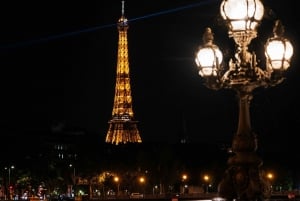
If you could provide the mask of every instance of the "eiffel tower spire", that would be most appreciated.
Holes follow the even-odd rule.
[[[127,38],[128,22],[124,15],[124,1],[122,1],[122,15],[117,24],[119,34],[118,49],[117,67],[116,80],[114,102],[112,113],[112,118],[109,122],[109,128],[106,137],[106,143],[111,143],[117,145],[121,143],[140,143],[142,142],[137,125],[138,122],[134,120],[134,113],[132,107],[132,101],[130,81],[129,67],[128,44]]]

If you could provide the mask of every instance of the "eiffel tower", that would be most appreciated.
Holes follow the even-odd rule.
[[[111,143],[117,145],[121,143],[140,143],[142,142],[137,125],[138,121],[134,121],[134,113],[132,107],[132,101],[130,81],[129,68],[128,43],[127,38],[128,22],[124,15],[124,1],[122,1],[122,15],[117,24],[119,34],[118,49],[117,67],[116,80],[114,102],[112,113],[112,118],[109,122],[109,128],[107,133],[105,143]]]

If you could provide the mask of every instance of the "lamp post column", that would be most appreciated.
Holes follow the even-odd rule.
[[[263,163],[256,153],[257,147],[257,141],[256,134],[251,130],[250,115],[249,108],[252,97],[252,90],[249,90],[249,86],[247,87],[239,88],[237,92],[239,100],[239,117],[238,128],[236,133],[233,138],[232,143],[232,151],[234,155],[229,158],[227,162],[228,164],[228,168],[225,173],[223,180],[219,183],[219,192],[220,196],[225,197],[231,199],[237,198],[241,200],[254,200],[258,197],[263,197],[268,196],[269,192],[266,191],[267,187],[264,179],[262,178],[260,168]]]

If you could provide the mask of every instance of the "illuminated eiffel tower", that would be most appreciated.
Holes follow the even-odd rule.
[[[121,143],[140,143],[142,142],[137,125],[138,122],[134,120],[134,115],[132,107],[132,101],[130,81],[129,68],[128,46],[127,35],[128,26],[128,22],[124,15],[124,1],[122,1],[122,15],[117,24],[119,34],[118,49],[117,67],[116,80],[114,102],[112,113],[112,118],[109,122],[109,128],[106,137],[106,143],[111,143],[117,145]]]

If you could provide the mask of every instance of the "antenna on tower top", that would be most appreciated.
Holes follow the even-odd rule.
[[[126,1],[122,0],[122,16],[124,16],[124,2]]]

